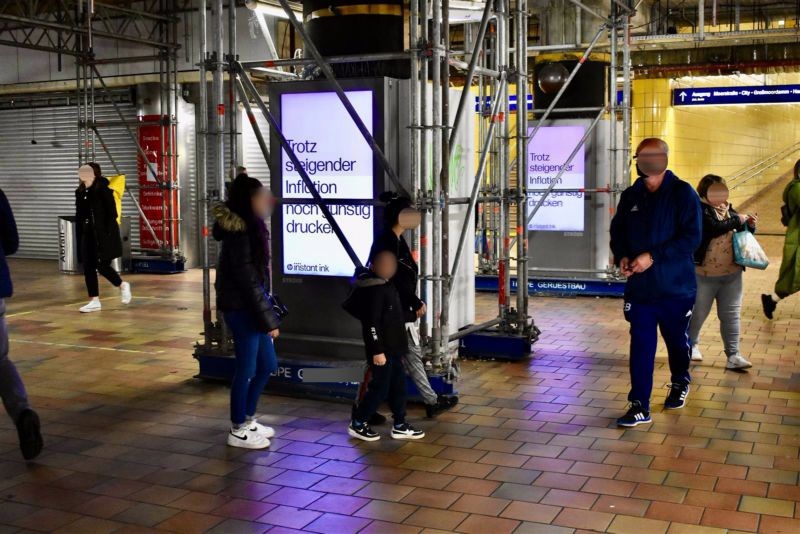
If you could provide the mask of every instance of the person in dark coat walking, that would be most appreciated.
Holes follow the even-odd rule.
[[[269,247],[269,236],[265,221],[271,212],[272,196],[259,180],[241,174],[231,183],[229,201],[215,205],[213,211],[216,220],[213,230],[213,237],[222,244],[215,282],[217,309],[223,313],[224,320],[233,335],[235,355],[235,372],[231,388],[231,403],[230,408],[231,426],[227,439],[228,446],[251,449],[262,449],[270,446],[270,440],[275,434],[274,429],[257,423],[256,412],[259,398],[270,376],[277,368],[277,359],[273,340],[279,336],[280,319],[270,296]]]
[[[90,302],[79,309],[81,313],[88,313],[100,311],[102,307],[99,297],[98,272],[120,291],[122,304],[129,304],[132,298],[130,283],[124,282],[112,266],[111,262],[122,255],[122,243],[118,221],[118,216],[114,194],[109,187],[109,181],[102,175],[100,166],[93,162],[78,168],[80,184],[75,193],[76,201],[76,222],[78,226],[78,248],[83,266],[85,281]]]
[[[631,427],[651,422],[650,401],[659,329],[667,347],[671,377],[669,392],[664,405],[665,409],[679,409],[684,406],[689,392],[690,345],[688,331],[697,292],[694,259],[694,253],[702,240],[702,217],[699,197],[690,184],[681,180],[668,169],[668,146],[662,139],[649,138],[642,141],[636,151],[638,178],[633,185],[623,192],[611,225],[611,249],[616,263],[627,280],[625,291],[624,314],[631,327],[630,364],[631,388],[628,397],[631,406],[626,414],[617,420],[618,426]]]
[[[39,455],[43,446],[38,415],[31,409],[23,382],[15,366],[9,357],[9,342],[8,329],[5,317],[6,311],[6,299],[13,295],[13,287],[6,257],[15,253],[18,249],[19,239],[14,216],[5,194],[0,189],[0,396],[7,412],[16,425],[18,433],[20,448],[25,459],[30,460]]]

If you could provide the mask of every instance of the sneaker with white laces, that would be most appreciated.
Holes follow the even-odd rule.
[[[90,300],[88,304],[85,305],[79,309],[80,313],[90,313],[94,312],[101,311],[102,306],[100,300],[97,298],[93,298],[95,299]]]
[[[726,366],[727,369],[732,370],[740,370],[747,369],[752,367],[752,363],[744,358],[740,354],[736,354],[729,357]]]
[[[370,442],[378,441],[380,439],[380,435],[373,431],[367,423],[357,423],[354,419],[348,427],[348,433],[351,437],[365,441]]]
[[[652,423],[650,412],[644,409],[641,402],[637,401],[632,401],[629,409],[625,415],[617,419],[617,425],[621,427],[632,428],[642,424],[648,424]]]
[[[244,425],[238,428],[231,428],[227,437],[227,443],[229,446],[248,449],[262,449],[270,447],[270,440],[256,432],[251,431],[248,426]]]
[[[399,425],[393,425],[391,432],[391,438],[398,440],[417,440],[425,437],[424,431],[416,429],[407,423],[403,423]]]
[[[247,426],[250,431],[258,434],[268,439],[273,438],[276,434],[274,428],[264,425],[260,424],[255,417],[247,420]]]
[[[694,361],[701,361],[704,359],[703,358],[702,354],[697,345],[693,345],[691,349],[691,360]]]
[[[689,393],[689,385],[687,384],[672,383],[665,386],[670,390],[665,401],[664,409],[671,410],[680,409],[684,407]]]
[[[121,302],[126,305],[130,303],[132,299],[131,285],[127,282],[122,282],[121,287],[120,285]]]

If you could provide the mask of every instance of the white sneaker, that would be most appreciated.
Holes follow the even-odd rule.
[[[726,366],[727,369],[736,370],[747,369],[752,367],[752,363],[740,355],[736,354],[728,358]]]
[[[79,311],[82,313],[90,313],[94,312],[101,311],[101,303],[99,299],[96,298],[89,301],[89,303],[80,308]]]
[[[254,418],[249,421],[248,430],[255,433],[268,439],[275,437],[275,430],[271,427],[264,425],[260,424],[257,420],[257,418]]]
[[[121,297],[121,302],[126,305],[130,303],[132,299],[131,287],[130,283],[126,282],[122,282],[120,287]]]
[[[703,359],[702,353],[700,351],[698,346],[697,345],[693,345],[691,349],[691,360],[694,361],[702,361]]]
[[[247,426],[243,426],[238,429],[231,428],[227,438],[227,443],[229,446],[248,449],[262,449],[267,448],[271,445],[269,439],[252,431]]]

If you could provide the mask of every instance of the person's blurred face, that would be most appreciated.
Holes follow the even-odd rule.
[[[256,216],[263,220],[265,220],[270,217],[274,203],[273,197],[270,191],[265,187],[261,187],[251,198],[251,204],[253,212]]]
[[[711,206],[718,207],[724,206],[727,202],[729,197],[729,189],[725,184],[719,183],[713,183],[708,189],[706,199]]]
[[[78,170],[78,176],[80,181],[87,187],[91,187],[95,179],[94,169],[88,165],[82,165]]]
[[[374,273],[381,278],[388,280],[392,278],[396,274],[397,268],[397,260],[394,254],[388,251],[384,251],[377,255],[372,264],[372,268]]]
[[[406,208],[400,212],[398,219],[399,225],[405,230],[411,230],[417,228],[421,223],[422,215],[418,210],[411,208]]]
[[[662,147],[655,145],[649,145],[640,149],[636,156],[637,166],[640,172],[645,176],[649,177],[658,176],[666,171],[668,162],[668,154]]]

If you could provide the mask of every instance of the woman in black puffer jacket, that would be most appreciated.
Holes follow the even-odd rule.
[[[268,448],[274,430],[258,423],[255,415],[259,398],[270,376],[278,367],[273,341],[279,334],[279,321],[268,296],[270,288],[269,263],[269,237],[265,222],[271,208],[272,198],[268,190],[258,180],[243,174],[236,177],[230,189],[228,202],[214,206],[215,225],[213,231],[214,238],[222,243],[215,284],[217,299],[217,305],[233,335],[236,360],[234,377],[231,389],[231,429],[226,440],[230,446],[252,449]]]

